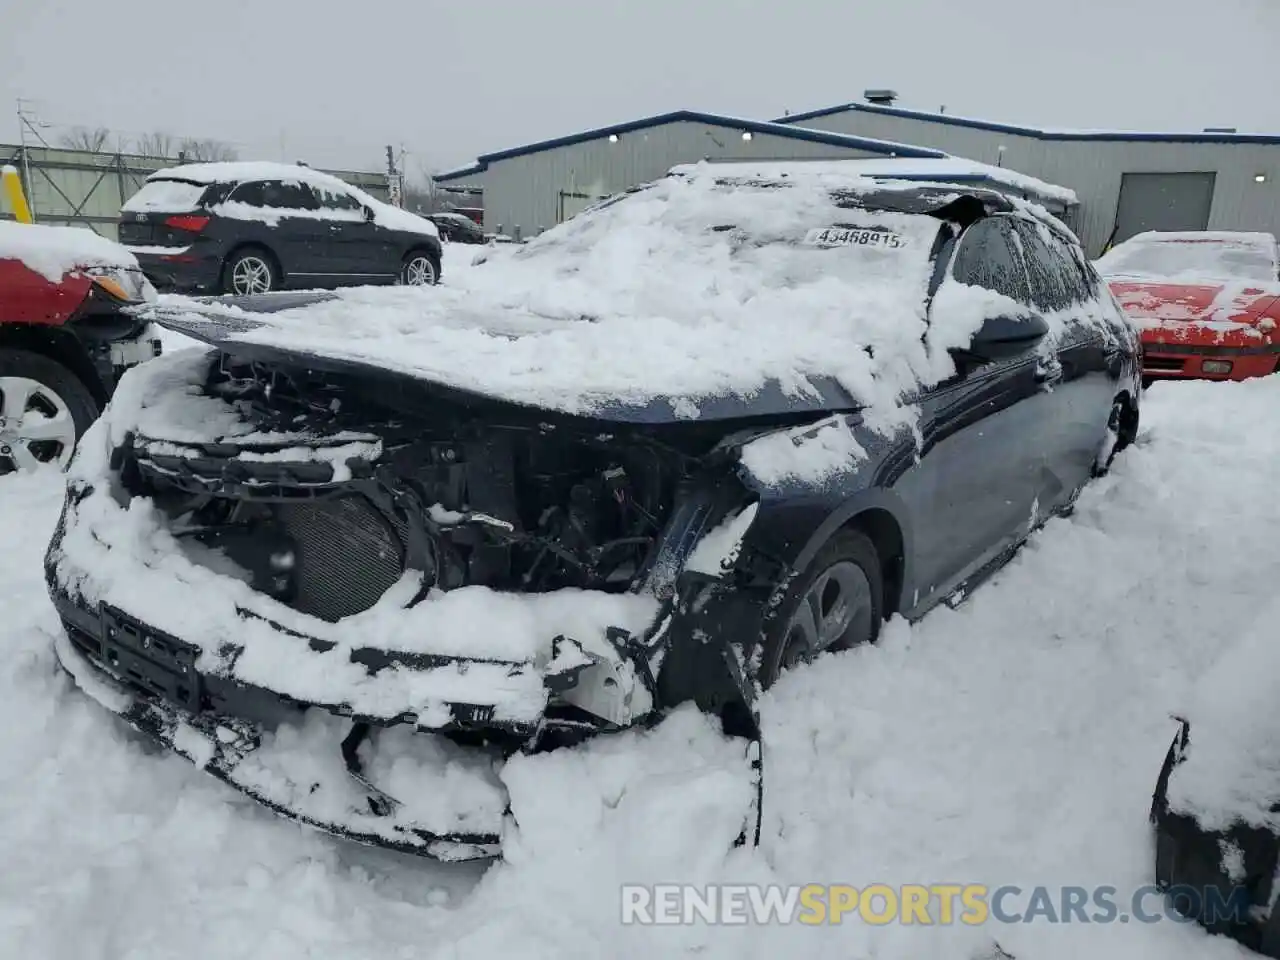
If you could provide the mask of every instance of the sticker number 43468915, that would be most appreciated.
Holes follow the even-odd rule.
[[[807,244],[827,246],[856,245],[877,247],[887,249],[899,249],[906,246],[906,241],[901,235],[881,229],[828,227],[811,229],[804,239]]]

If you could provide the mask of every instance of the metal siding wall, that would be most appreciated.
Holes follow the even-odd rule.
[[[1223,143],[1205,144],[1146,141],[1090,141],[1048,140],[883,114],[849,111],[802,122],[805,127],[929,146],[962,157],[989,163],[997,162],[999,145],[1006,147],[1002,166],[1075,190],[1082,202],[1075,227],[1090,256],[1099,256],[1114,226],[1122,173],[1165,172],[1216,172],[1217,178],[1209,229],[1280,231],[1280,146]],[[1261,172],[1269,177],[1265,184],[1254,183],[1254,177]]]
[[[518,225],[526,238],[555,226],[560,191],[606,195],[662,177],[672,166],[707,159],[824,159],[881,157],[866,151],[765,134],[754,134],[750,141],[743,141],[739,130],[682,121],[622,135],[616,144],[605,138],[495,162],[483,174],[486,231],[496,230],[499,225],[510,235]],[[468,178],[467,183],[480,182],[478,178]]]

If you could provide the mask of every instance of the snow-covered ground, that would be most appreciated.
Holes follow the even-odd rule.
[[[62,477],[54,471],[0,479],[0,908],[3,955],[36,958],[476,958],[727,957],[970,959],[989,954],[993,940],[1021,960],[1240,957],[1235,945],[1176,923],[868,926],[854,916],[838,926],[621,927],[621,883],[966,883],[1116,887],[1119,901],[1149,881],[1152,860],[1146,814],[1155,777],[1192,683],[1265,608],[1280,570],[1280,520],[1273,507],[1280,434],[1273,425],[1280,378],[1238,384],[1159,384],[1148,393],[1140,442],[1084,493],[1072,518],[1052,521],[1008,568],[956,610],[942,609],[915,626],[893,622],[876,648],[833,656],[788,675],[765,699],[767,811],[759,850],[731,849],[745,795],[739,762],[698,715],[681,711],[652,733],[600,739],[587,750],[518,761],[507,773],[520,826],[501,865],[447,866],[354,846],[279,820],[179,759],[149,751],[58,673],[50,647],[58,625],[42,583],[40,558],[60,506]]]

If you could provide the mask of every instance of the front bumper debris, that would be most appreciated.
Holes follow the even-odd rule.
[[[66,632],[55,641],[57,660],[82,690],[133,728],[284,817],[358,842],[451,861],[498,857],[507,795],[498,777],[502,758],[475,748],[462,748],[437,734],[415,732],[412,727],[379,727],[276,697],[265,690],[238,689],[239,711],[258,720],[209,709],[208,689],[217,689],[216,679],[197,675],[191,648],[169,636],[155,633],[107,606],[99,619],[66,598],[54,598]],[[393,739],[383,759],[361,746],[380,746],[379,738]],[[395,796],[395,786],[413,787],[411,795]],[[374,769],[389,776],[383,787],[375,781]],[[395,769],[411,757],[412,771]]]

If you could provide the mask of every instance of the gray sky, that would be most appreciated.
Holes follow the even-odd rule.
[[[1273,0],[770,0],[362,0],[2,0],[0,15],[0,143],[16,140],[15,97],[31,98],[42,121],[63,125],[106,126],[126,134],[152,130],[232,141],[243,156],[379,169],[387,142],[410,151],[409,169],[454,167],[481,153],[683,107],[764,119],[859,98],[867,86],[898,89],[902,106],[1043,126],[1179,130],[1218,126],[1280,134],[1280,2]]]

